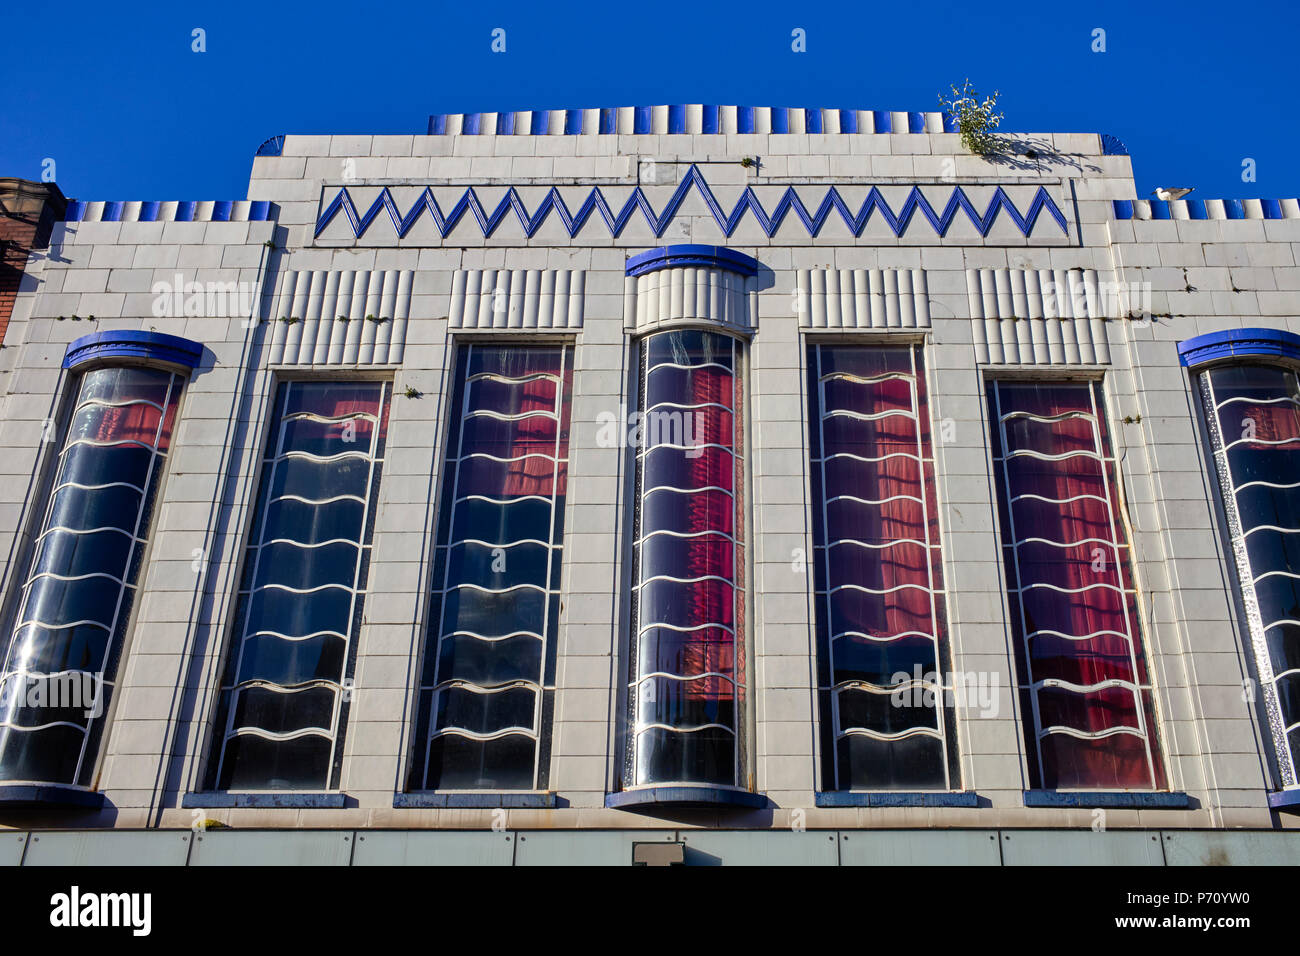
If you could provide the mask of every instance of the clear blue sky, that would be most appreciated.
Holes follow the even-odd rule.
[[[243,199],[252,156],[260,142],[276,133],[425,132],[428,113],[689,103],[934,110],[939,92],[969,76],[980,90],[1000,89],[1006,130],[1110,132],[1128,143],[1141,195],[1157,185],[1196,185],[1199,198],[1300,196],[1293,44],[1300,15],[1293,2],[1251,2],[939,3],[646,2],[468,2],[396,4],[323,1],[308,5],[232,0],[156,6],[65,0],[59,4],[13,3],[6,8],[6,50],[0,62],[5,97],[0,112],[0,175],[40,179],[45,158],[56,161],[57,181],[68,196],[83,199]],[[491,30],[506,29],[506,54],[491,53]],[[207,53],[191,52],[191,29],[205,29]],[[791,52],[791,30],[806,30],[807,53]],[[1242,182],[1242,161],[1256,160],[1257,182]],[[1091,51],[1096,28],[1105,30],[1106,53]]]

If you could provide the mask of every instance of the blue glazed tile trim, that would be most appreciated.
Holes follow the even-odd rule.
[[[394,795],[393,808],[452,808],[485,809],[505,808],[510,809],[553,809],[558,805],[557,796],[553,793],[486,792],[482,793],[398,793]]]
[[[549,111],[541,110],[536,110],[532,112],[531,134],[536,135],[544,135],[548,133],[549,119]]]
[[[919,112],[908,112],[908,133],[925,133],[925,117],[923,113]]]
[[[729,214],[723,209],[697,166],[692,165],[661,213],[656,213],[639,185],[615,214],[600,187],[594,187],[575,214],[554,187],[530,214],[519,192],[512,186],[493,211],[486,211],[472,185],[446,214],[428,187],[403,216],[388,188],[383,188],[367,211],[359,213],[346,186],[340,189],[318,217],[315,233],[317,238],[341,211],[345,215],[356,238],[361,238],[381,212],[386,212],[399,237],[404,237],[426,211],[444,239],[469,212],[486,238],[491,236],[512,211],[528,237],[532,237],[554,211],[572,238],[596,212],[614,238],[620,235],[634,213],[639,210],[656,236],[662,236],[691,191],[697,190],[724,236],[731,236],[747,213],[751,213],[767,236],[772,237],[792,211],[812,238],[817,236],[832,212],[838,214],[856,237],[861,235],[873,215],[879,214],[896,237],[904,235],[918,211],[939,237],[945,236],[958,213],[964,213],[983,237],[988,235],[998,216],[1004,212],[1027,237],[1045,211],[1068,236],[1067,219],[1044,187],[1040,186],[1023,214],[999,185],[983,213],[978,211],[960,185],[952,188],[942,212],[936,211],[919,186],[914,186],[897,213],[874,185],[855,214],[834,186],[829,187],[816,211],[811,213],[793,186],[788,188],[769,214],[752,188],[746,188]]]
[[[857,110],[845,109],[839,110],[840,120],[840,129],[841,133],[859,133]]]
[[[1102,155],[1111,155],[1128,156],[1129,152],[1126,146],[1121,140],[1114,136],[1109,134],[1102,134],[1100,138],[1102,151]]]
[[[1024,793],[1024,806],[1029,807],[1076,808],[1083,809],[1101,808],[1120,809],[1186,809],[1190,807],[1190,796],[1181,792],[1067,792],[1044,790],[1029,790]]]
[[[283,134],[269,138],[262,143],[255,152],[255,156],[269,156],[274,157],[282,155],[285,137]]]
[[[464,114],[462,125],[462,134],[467,135],[478,135],[480,132],[480,128],[482,117],[481,113]]]
[[[1232,358],[1267,357],[1284,358],[1300,362],[1300,335],[1278,329],[1248,328],[1208,333],[1191,338],[1179,344],[1178,349],[1181,365],[1190,368],[1196,368],[1209,362]]]
[[[446,114],[435,114],[430,116],[428,127],[428,135],[445,135],[446,132],[447,118]]]
[[[671,267],[695,266],[727,270],[745,276],[754,276],[757,272],[760,263],[751,257],[724,247],[693,244],[681,244],[656,248],[633,256],[626,261],[625,274],[634,277]]]
[[[805,111],[805,132],[811,134],[819,134],[823,132],[823,124],[822,113],[820,109],[809,109]]]
[[[715,134],[719,132],[719,105],[704,105],[702,116],[702,134]]]
[[[1260,201],[1264,219],[1283,219],[1284,217],[1280,202],[1278,199],[1261,199]]]
[[[1285,791],[1269,792],[1268,799],[1270,808],[1283,812],[1294,813],[1300,813],[1300,790],[1283,790]]]
[[[641,135],[652,133],[652,108],[648,106],[636,107],[634,110],[634,122],[633,133]]]
[[[940,793],[928,792],[841,792],[818,792],[815,796],[815,806],[828,808],[841,807],[978,807],[979,796],[973,792]]]
[[[583,112],[580,110],[567,110],[565,116],[564,135],[580,135],[583,131]]]
[[[874,133],[892,133],[892,117],[890,112],[886,111],[873,111]]]
[[[604,802],[606,808],[615,809],[653,808],[660,806],[728,806],[740,808],[763,809],[769,805],[767,798],[761,794],[720,787],[698,786],[665,786],[643,788],[607,794]]]
[[[668,134],[686,134],[686,126],[685,105],[670,105],[668,108]]]
[[[252,201],[250,205],[248,219],[250,221],[267,221],[273,218],[272,210],[273,204],[271,201]]]
[[[198,366],[203,350],[203,345],[178,336],[146,331],[118,330],[97,332],[78,338],[68,345],[62,364],[64,370],[73,370],[91,361],[105,359],[125,359],[164,363],[193,369]]]
[[[942,113],[943,127],[944,133],[960,133],[959,124],[955,115],[947,112]]]
[[[83,809],[98,809],[104,806],[105,799],[102,793],[55,785],[43,784],[16,784],[12,785],[0,785],[0,805],[8,807],[59,807]]]
[[[1133,218],[1133,200],[1112,200],[1114,215],[1117,220],[1129,220]]]
[[[776,134],[789,134],[789,110],[785,109],[771,108],[771,133]]]
[[[737,133],[744,134],[749,134],[754,132],[754,111],[753,107],[737,107]]]
[[[1188,213],[1189,219],[1196,220],[1203,220],[1207,219],[1207,214],[1204,200],[1196,199],[1186,200],[1186,208]]]
[[[245,808],[274,809],[278,808],[297,809],[342,809],[346,807],[346,795],[342,793],[300,792],[253,792],[241,793],[219,792],[187,793],[182,796],[182,809],[222,809]]]

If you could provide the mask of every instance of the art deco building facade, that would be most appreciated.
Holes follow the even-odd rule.
[[[969,155],[943,114],[688,106],[433,116],[426,135],[284,135],[262,145],[242,202],[70,202],[45,251],[32,251],[0,355],[3,565],[0,806],[8,862],[67,860],[405,862],[973,862],[1294,862],[1300,695],[1300,207],[1295,200],[1136,200],[1130,159],[1117,139],[1091,134],[1014,135],[990,158]]]

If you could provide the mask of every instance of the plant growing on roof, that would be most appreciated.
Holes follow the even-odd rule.
[[[979,95],[967,77],[959,90],[955,85],[951,87],[951,96],[938,95],[941,107],[955,118],[963,146],[972,152],[981,155],[987,155],[997,151],[999,144],[995,131],[1004,117],[1003,113],[995,112],[999,91],[995,90],[993,94],[980,100]]]

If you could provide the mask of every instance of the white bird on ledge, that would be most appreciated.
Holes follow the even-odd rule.
[[[1161,200],[1168,201],[1180,199],[1187,195],[1194,190],[1194,187],[1156,187],[1152,192]]]

